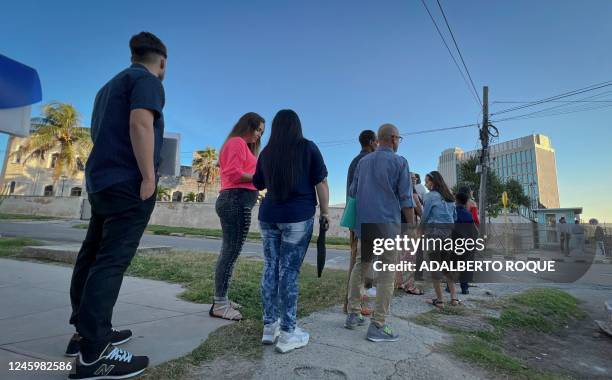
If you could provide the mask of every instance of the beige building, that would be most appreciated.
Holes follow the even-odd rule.
[[[84,169],[86,160],[82,161],[76,174],[65,173],[55,182],[52,177],[58,153],[52,151],[46,155],[44,160],[32,158],[26,161],[17,153],[21,145],[25,144],[26,138],[10,137],[8,142],[4,160],[0,186],[1,194],[27,196],[86,197],[86,191]],[[214,202],[218,195],[220,184],[218,176],[209,184],[205,185],[198,181],[197,173],[192,173],[191,166],[180,166],[180,176],[161,176],[159,185],[167,189],[170,196],[165,201],[181,202],[186,201],[190,193],[194,193],[197,201]]]
[[[515,179],[521,183],[525,194],[531,199],[532,209],[545,208],[560,208],[556,166],[555,152],[548,137],[540,133],[496,144],[490,145],[490,168],[496,172],[503,182],[508,179]],[[479,156],[480,150],[465,152],[459,147],[444,150],[439,158],[438,169],[450,187],[455,186],[457,182],[457,166],[463,160]]]
[[[81,197],[85,195],[84,168],[85,160],[77,159],[78,171],[74,173],[65,172],[57,181],[53,179],[53,173],[58,157],[58,152],[50,151],[44,159],[36,158],[31,158],[26,161],[24,157],[18,154],[19,149],[28,138],[9,137],[5,154],[2,175],[2,188],[3,194],[29,196],[70,196]]]
[[[220,187],[220,180],[218,176],[209,184],[205,184],[199,181],[197,173],[192,173],[192,166],[180,166],[180,177],[166,176],[160,177],[159,186],[168,189],[169,196],[168,199],[161,199],[159,200],[177,202],[188,201],[188,197],[190,193],[195,194],[195,202],[215,202],[217,198]]]

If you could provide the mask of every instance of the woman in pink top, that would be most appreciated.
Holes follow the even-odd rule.
[[[221,184],[220,194],[216,202],[216,211],[220,219],[223,235],[223,241],[221,251],[216,265],[214,299],[209,313],[211,317],[233,320],[241,320],[242,316],[236,305],[228,300],[228,290],[234,266],[247,236],[251,220],[251,211],[256,201],[258,192],[252,183],[252,178],[255,171],[261,138],[264,132],[264,119],[258,114],[251,112],[242,116],[233,128],[221,149],[219,157]]]

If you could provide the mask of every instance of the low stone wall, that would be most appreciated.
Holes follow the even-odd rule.
[[[150,224],[156,224],[169,226],[220,229],[220,222],[215,210],[215,205],[211,203],[189,203],[167,202],[157,202],[155,209],[151,217]],[[329,209],[330,217],[330,228],[327,234],[329,236],[348,237],[348,230],[340,226],[339,222],[344,209],[334,207]],[[250,232],[259,232],[258,213],[260,206],[256,205],[253,210]],[[315,220],[314,234],[318,234],[318,215]]]
[[[62,218],[79,219],[81,216],[81,211],[83,199],[79,197],[54,197],[32,196],[9,196],[4,198],[0,206],[0,212],[10,214],[18,214],[55,217]]]
[[[88,220],[91,216],[91,208],[87,199],[75,197],[52,197],[30,196],[11,196],[6,198],[0,206],[0,213],[48,216],[63,218]],[[168,226],[221,229],[219,219],[216,213],[214,203],[182,202],[157,202],[149,224],[164,225]],[[339,222],[344,209],[332,207],[329,209],[330,215],[330,228],[327,234],[329,236],[348,237],[348,230],[340,226]],[[250,232],[259,232],[258,213],[260,206],[256,205],[253,210]],[[314,234],[318,234],[318,215],[315,220]]]

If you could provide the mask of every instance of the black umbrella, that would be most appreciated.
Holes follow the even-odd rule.
[[[317,241],[317,265],[318,277],[320,278],[325,265],[326,257],[326,249],[325,245],[326,233],[329,227],[329,223],[327,218],[321,217],[319,219],[319,233]]]

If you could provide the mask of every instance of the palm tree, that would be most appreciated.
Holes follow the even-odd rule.
[[[207,149],[196,151],[195,156],[192,162],[192,167],[194,171],[198,173],[198,182],[202,184],[204,188],[203,193],[205,194],[207,185],[214,183],[219,174],[218,158],[216,150],[210,147],[205,148]]]
[[[32,158],[44,160],[48,153],[58,154],[54,160],[52,179],[56,182],[64,174],[75,175],[83,166],[91,150],[92,146],[89,129],[81,126],[79,112],[70,104],[57,102],[53,102],[43,106],[43,116],[39,118],[32,118],[33,133],[20,148],[15,154],[23,156],[23,163]]]
[[[157,195],[156,200],[159,201],[167,201],[170,197],[170,189],[162,186],[161,185],[157,185],[157,191],[156,189]]]

